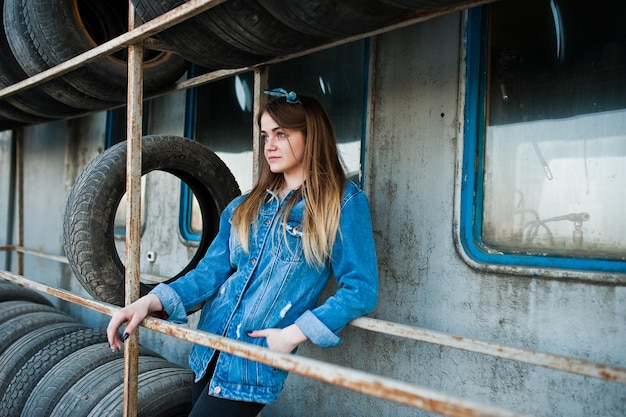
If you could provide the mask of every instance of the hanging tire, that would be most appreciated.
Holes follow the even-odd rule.
[[[72,318],[60,312],[56,313],[44,312],[33,312],[8,320],[4,323],[0,324],[0,335],[3,335],[0,339],[0,355],[17,340],[30,332],[42,327],[52,324],[59,323],[70,323],[75,322]]]
[[[307,0],[257,0],[260,4],[281,21],[282,24],[293,29],[312,36],[324,38],[332,38],[348,36],[368,32],[391,24],[406,11],[383,3],[377,0],[347,0],[328,2],[314,2]]]
[[[7,102],[0,102],[0,126],[4,126],[1,130],[5,130],[18,127],[27,124],[35,124],[52,120],[52,119],[32,115],[19,109]],[[5,87],[0,85],[0,89]]]
[[[255,1],[230,0],[156,35],[181,55],[190,61],[210,69],[235,68],[257,64],[274,57],[299,51],[321,44],[321,39],[296,31],[277,19]],[[182,4],[181,0],[164,0],[160,1],[144,0],[132,0],[142,20],[149,21]]]
[[[117,305],[124,305],[124,280],[125,268],[120,259],[114,243],[114,215],[125,190],[126,166],[126,142],[121,142],[101,154],[82,171],[72,188],[65,209],[63,230],[65,251],[74,274],[86,290],[97,299]],[[197,251],[189,263],[178,273],[166,282],[170,282],[194,268],[202,258],[218,230],[220,214],[229,202],[241,193],[237,183],[227,166],[209,149],[200,143],[176,136],[145,136],[142,141],[142,175],[157,170],[173,174],[187,184],[197,198],[202,214],[203,232]],[[141,283],[140,290],[142,295],[151,290],[155,285]]]
[[[13,108],[4,108],[4,115],[16,121],[28,124],[38,123],[65,117],[73,116],[85,112],[77,108],[68,106],[53,98],[43,91],[39,85],[28,89],[23,92],[12,95],[6,98],[6,103],[3,103],[3,108],[10,104]],[[24,71],[13,55],[8,43],[5,31],[1,29],[0,34],[0,67],[0,88],[8,87],[29,77]],[[4,22],[3,13],[0,13],[0,20],[4,28]],[[4,0],[0,0],[0,9],[4,9]]]
[[[138,376],[137,411],[137,417],[183,417],[188,415],[191,410],[191,392],[193,381],[193,374],[190,370],[179,368],[165,368],[145,372]],[[123,386],[120,385],[105,396],[85,417],[116,416],[122,417],[122,408]]]
[[[22,6],[21,0],[4,0],[3,13],[5,32],[12,34],[7,40],[13,56],[23,70],[28,76],[32,76],[50,68],[39,52],[39,43],[35,43],[31,37],[32,27],[31,17],[27,13],[27,8]],[[89,94],[85,94],[79,91],[66,81],[64,75],[42,84],[41,88],[50,96],[68,106],[83,109],[83,112],[103,109],[116,106],[119,102],[106,101]],[[36,25],[44,22],[35,22]]]
[[[86,328],[86,326],[76,323],[66,323],[53,324],[36,329],[21,337],[8,347],[0,356],[0,398],[4,407],[4,395],[6,390],[17,373],[28,360],[37,352],[50,343],[59,338],[78,330]]]
[[[471,2],[464,0],[379,0],[381,3],[397,7],[415,11],[435,10],[453,6],[460,6],[465,4],[467,8],[471,6]]]
[[[4,22],[7,33],[13,33],[8,42],[14,57],[26,73],[31,76],[66,61],[127,31],[127,2],[123,0],[56,0],[53,8],[49,0],[4,0]],[[94,61],[42,85],[43,89],[55,98],[72,107],[94,110],[108,108],[122,103],[126,100],[127,78],[126,54],[123,50]],[[143,85],[146,96],[167,88],[181,77],[188,67],[188,62],[170,52],[158,52],[145,49],[144,53],[143,72]]]
[[[52,306],[52,303],[43,295],[29,288],[20,286],[8,281],[0,281],[0,302],[3,301],[19,300],[30,301],[41,304]]]
[[[98,343],[78,350],[65,357],[50,369],[32,391],[22,411],[22,416],[37,417],[48,417],[59,401],[68,390],[82,378],[101,365],[123,358],[123,352],[112,352],[107,343]],[[147,349],[139,347],[139,356],[149,356],[160,357],[159,355]]]
[[[124,359],[120,358],[102,365],[93,370],[70,387],[57,403],[49,417],[86,417],[93,408],[109,394],[124,384]],[[147,356],[138,356],[138,375],[140,379],[143,373],[159,369],[181,368],[162,358]],[[191,399],[191,391],[187,394]],[[122,397],[117,398],[121,403]]]

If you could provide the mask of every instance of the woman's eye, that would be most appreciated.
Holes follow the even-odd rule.
[[[284,138],[286,137],[284,133],[282,132],[278,132],[277,135],[279,138]]]
[[[266,135],[260,135],[261,140],[264,140],[262,141],[267,142],[268,138],[268,136]]]

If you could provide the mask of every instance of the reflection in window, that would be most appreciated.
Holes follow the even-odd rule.
[[[207,146],[220,157],[229,168],[235,177],[243,193],[252,188],[253,139],[253,119],[252,114],[253,100],[252,96],[253,78],[252,72],[239,75],[210,83],[194,89],[191,93],[191,101],[188,111],[194,110],[194,120],[188,124],[186,136],[194,139]],[[187,198],[183,199],[183,203],[191,201],[191,204],[184,205],[183,212],[187,212],[188,216],[184,217],[182,226],[183,236],[189,240],[199,240],[202,230],[202,221],[199,206],[188,187],[183,187]]]
[[[322,102],[333,121],[339,144],[339,149],[345,164],[347,173],[355,182],[359,183],[361,166],[361,145],[363,133],[366,71],[366,41],[360,41],[274,65],[269,68],[269,88],[280,87],[316,97]],[[185,135],[201,142],[213,150],[227,165],[235,177],[243,193],[253,187],[253,114],[253,78],[252,73],[245,73],[198,87],[191,92],[190,108],[196,109],[189,114],[190,121]],[[187,201],[192,202],[182,209],[190,214],[182,226],[183,236],[190,240],[198,239],[202,229],[200,212],[191,192],[186,190]]]
[[[528,254],[626,260],[626,209],[623,203],[626,189],[626,27],[623,23],[626,7],[624,2],[599,0],[591,4],[580,0],[533,0],[524,2],[502,1],[492,4],[489,22],[485,108],[483,196],[482,243],[489,250]]]
[[[360,180],[361,162],[361,148],[365,108],[364,109],[366,74],[366,40],[341,46],[272,66],[269,72],[269,88],[282,87],[290,91],[313,96],[319,99],[333,122],[338,141],[338,147],[349,177],[358,184]]]

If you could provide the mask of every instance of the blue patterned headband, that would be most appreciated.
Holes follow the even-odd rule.
[[[298,96],[294,91],[288,92],[283,88],[276,88],[271,90],[264,90],[264,93],[272,97],[284,97],[287,103],[293,104],[297,103],[302,104]]]

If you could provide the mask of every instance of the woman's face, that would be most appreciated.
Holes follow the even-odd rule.
[[[285,176],[301,177],[303,169],[302,165],[305,143],[305,138],[302,131],[286,129],[279,126],[268,113],[264,113],[261,117],[261,137],[264,141],[264,155],[269,165],[271,171],[275,173],[281,173]]]

